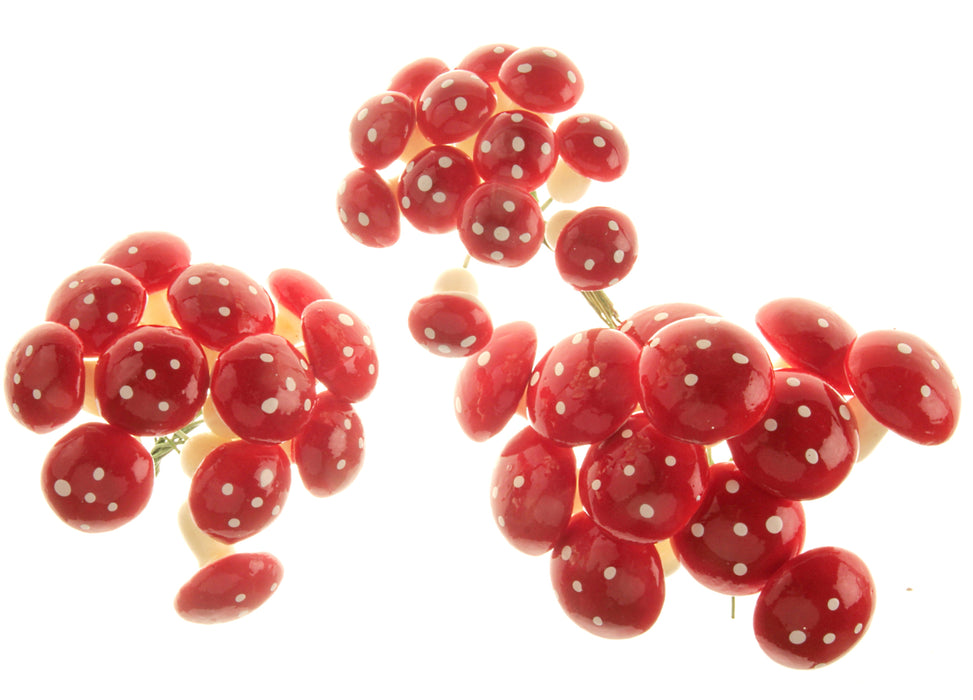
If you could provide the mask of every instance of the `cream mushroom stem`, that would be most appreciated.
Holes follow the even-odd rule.
[[[233,546],[214,539],[199,529],[192,517],[188,502],[183,502],[178,511],[177,518],[180,530],[187,545],[197,560],[201,568],[212,562],[231,554],[235,551]]]
[[[853,396],[845,402],[856,423],[859,435],[859,453],[857,461],[861,462],[875,449],[888,432],[887,428],[876,420],[864,407],[859,399]]]

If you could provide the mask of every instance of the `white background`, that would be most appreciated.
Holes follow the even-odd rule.
[[[86,536],[63,525],[46,507],[37,482],[44,453],[65,430],[39,437],[4,419],[0,674],[5,688],[29,687],[31,696],[122,698],[141,692],[198,697],[356,697],[395,693],[431,697],[670,697],[814,697],[894,690],[940,696],[966,673],[971,616],[968,565],[971,430],[967,418],[947,445],[923,448],[892,435],[830,497],[808,504],[808,546],[841,545],[865,558],[878,584],[878,608],[869,633],[849,656],[821,671],[797,672],[778,667],[761,653],[750,631],[753,597],[738,599],[735,620],[728,599],[703,589],[682,570],[668,579],[667,604],[656,627],[633,641],[605,641],[582,632],[560,611],[549,585],[547,557],[529,558],[506,545],[489,516],[488,475],[508,433],[480,445],[465,440],[452,415],[452,387],[459,363],[431,356],[413,343],[404,324],[411,302],[428,292],[438,271],[462,263],[464,252],[455,236],[429,236],[405,227],[400,244],[382,251],[360,247],[339,227],[333,205],[337,182],[356,165],[347,146],[347,126],[361,101],[384,89],[393,72],[416,57],[434,55],[452,64],[480,44],[548,45],[567,53],[579,67],[588,89],[577,109],[610,117],[630,141],[633,162],[622,181],[592,187],[582,204],[617,206],[637,222],[641,254],[632,276],[610,291],[622,316],[663,301],[696,301],[749,328],[758,306],[778,296],[802,295],[832,306],[860,331],[896,327],[921,335],[940,351],[964,387],[971,386],[969,251],[973,150],[973,22],[964,2],[528,2],[465,4],[454,2],[3,3],[0,15],[0,221],[5,309],[0,346],[8,348],[43,317],[51,289],[125,235],[140,230],[169,230],[189,242],[195,260],[233,265],[262,280],[275,267],[302,267],[371,325],[380,355],[380,386],[359,408],[368,441],[365,469],[350,489],[330,499],[314,499],[296,486],[278,522],[238,548],[272,551],[287,567],[283,585],[260,612],[232,624],[206,628],[181,621],[172,610],[172,597],[196,568],[175,527],[174,514],[189,484],[175,460],[164,463],[151,504],[137,520],[113,533]],[[524,319],[538,326],[542,348],[600,321],[555,274],[550,254],[514,271],[474,266],[495,324]]]

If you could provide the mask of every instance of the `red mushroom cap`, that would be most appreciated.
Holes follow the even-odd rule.
[[[579,114],[563,120],[556,129],[557,144],[560,157],[573,169],[580,174],[591,179],[604,182],[612,181],[619,178],[627,168],[629,160],[629,148],[620,130],[609,120],[594,114]]]
[[[940,355],[925,341],[912,334],[895,330],[865,332],[854,341],[846,357],[846,372],[851,389],[869,414],[892,431],[917,443],[928,445],[941,444],[951,437],[958,423],[961,399],[957,381]]]
[[[282,579],[283,569],[281,562],[270,553],[234,553],[221,558],[200,569],[177,593],[174,604],[177,613],[187,621],[203,624],[223,623],[243,617],[260,607],[277,589]]]
[[[272,271],[268,277],[268,289],[280,306],[290,311],[299,317],[307,305],[314,301],[321,299],[330,299],[331,295],[323,286],[307,273],[291,268],[282,268]]]
[[[140,232],[128,236],[117,242],[106,251],[102,258],[103,263],[114,265],[128,271],[138,279],[148,293],[166,289],[179,273],[189,265],[191,260],[191,252],[186,241],[172,234],[163,232]]]

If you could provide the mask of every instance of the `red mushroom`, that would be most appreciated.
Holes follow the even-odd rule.
[[[408,321],[410,332],[418,344],[434,354],[444,357],[465,357],[478,352],[490,341],[493,333],[493,324],[487,309],[476,296],[460,292],[441,292],[425,296],[415,302],[410,310]]]
[[[938,352],[922,339],[901,330],[870,331],[858,337],[851,346],[845,359],[845,367],[850,387],[865,409],[877,420],[895,433],[920,444],[929,445],[941,444],[950,438],[957,426],[961,400],[957,381]]]
[[[629,149],[622,133],[612,122],[598,115],[588,113],[573,116],[562,121],[556,129],[558,152],[563,160],[578,173],[590,179],[605,182],[616,180],[625,172],[629,159]]]
[[[175,598],[174,606],[178,614],[187,621],[203,624],[210,624],[227,622],[243,617],[263,605],[276,590],[282,580],[283,570],[281,562],[269,553],[247,553],[231,553],[204,566],[180,589]]]
[[[277,303],[277,312],[274,331],[296,345],[301,342],[300,319],[304,309],[311,302],[321,299],[330,299],[331,295],[319,282],[309,275],[299,270],[288,268],[283,268],[272,271],[268,278],[268,290]]]
[[[344,228],[354,240],[368,247],[381,248],[390,246],[397,242],[400,236],[400,212],[396,197],[388,183],[374,170],[367,168],[359,168],[346,176],[339,185],[336,200],[337,213]]]

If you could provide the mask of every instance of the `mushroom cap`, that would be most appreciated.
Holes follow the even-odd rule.
[[[941,444],[951,437],[958,423],[961,399],[957,381],[941,356],[926,342],[913,334],[896,330],[878,330],[862,334],[852,343],[845,360],[845,368],[850,387],[865,409],[879,422],[894,432],[917,443],[927,445]]]
[[[117,242],[108,249],[102,257],[102,263],[114,265],[128,271],[138,279],[148,293],[166,289],[181,271],[190,265],[191,259],[191,252],[187,243],[179,237],[165,232],[138,232],[130,235]]]
[[[320,283],[308,274],[294,268],[281,268],[272,271],[268,277],[268,290],[280,306],[290,311],[299,317],[307,305],[319,299],[330,299],[331,295]]]
[[[263,604],[279,586],[283,575],[282,563],[270,553],[257,553],[241,552],[225,556],[201,568],[178,592],[174,601],[174,606],[178,614],[187,621],[203,624],[223,623],[237,619],[251,613]]]
[[[597,181],[606,182],[615,180],[622,176],[627,168],[629,160],[629,149],[626,141],[620,130],[610,121],[598,115],[587,113],[573,116],[562,121],[556,129],[558,151],[561,157],[566,163],[580,174]]]
[[[840,393],[847,395],[851,393],[845,374],[844,363],[848,351],[857,334],[849,323],[828,307],[818,302],[796,297],[785,297],[768,302],[757,311],[755,321],[761,333],[786,362],[795,368],[802,369],[825,380]]]
[[[516,321],[496,327],[490,340],[482,350],[467,358],[457,378],[454,394],[454,406],[457,419],[463,431],[474,441],[482,442],[501,432],[513,416],[527,387],[533,368],[538,342],[535,327],[524,321]]]

